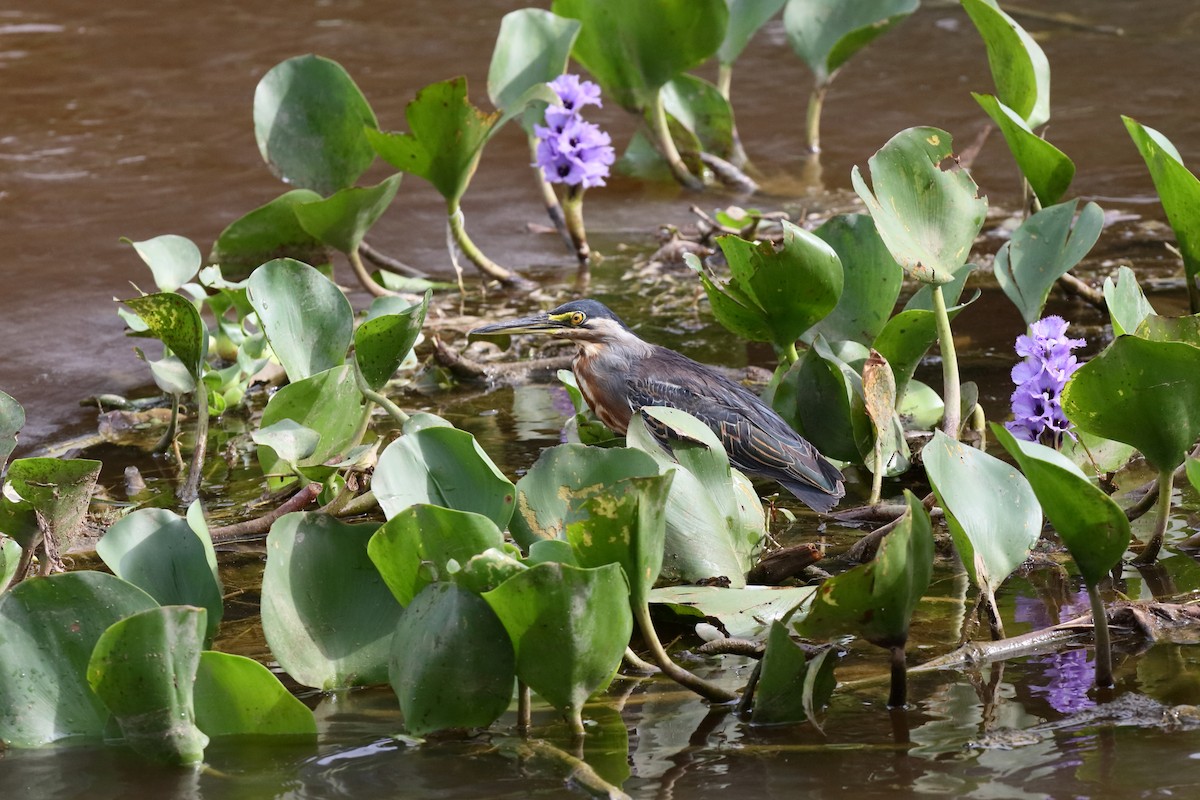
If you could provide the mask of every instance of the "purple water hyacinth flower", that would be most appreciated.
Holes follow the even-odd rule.
[[[565,73],[548,84],[556,92],[562,103],[562,108],[568,111],[577,113],[581,107],[589,105],[602,106],[600,86],[590,81],[582,81],[577,75]]]
[[[545,125],[534,125],[534,132],[538,140],[536,151],[536,166],[540,167],[547,181],[585,188],[604,185],[615,156],[610,137],[595,124],[583,120],[579,113],[579,107],[589,105],[600,105],[600,88],[593,83],[579,80],[578,76],[565,74],[549,84],[560,97],[563,106],[548,106],[545,115]]]
[[[1028,335],[1018,336],[1014,351],[1025,359],[1013,368],[1011,376],[1017,387],[1011,398],[1014,420],[1005,424],[1006,428],[1018,438],[1030,441],[1040,441],[1057,446],[1061,443],[1063,435],[1069,433],[1070,424],[1061,410],[1061,392],[1070,376],[1080,365],[1072,351],[1086,343],[1083,339],[1073,339],[1066,336],[1068,324],[1062,317],[1050,316],[1032,324]]]

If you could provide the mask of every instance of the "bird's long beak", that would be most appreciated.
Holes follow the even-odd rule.
[[[482,326],[469,331],[469,335],[487,335],[537,333],[543,333],[559,331],[569,326],[562,320],[557,320],[546,313]]]

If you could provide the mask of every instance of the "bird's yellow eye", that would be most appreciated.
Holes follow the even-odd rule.
[[[586,318],[586,316],[583,312],[577,311],[572,313],[569,319],[571,326],[580,326]]]

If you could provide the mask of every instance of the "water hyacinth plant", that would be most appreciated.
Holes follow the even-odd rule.
[[[1105,289],[1116,342],[1084,365],[1062,316],[1041,317],[1054,280],[1086,257],[1105,223],[1099,206],[1059,200],[1070,180],[1045,188],[1017,156],[1045,207],[1016,230],[995,259],[996,280],[1021,311],[1010,423],[990,429],[1012,459],[1001,461],[982,446],[984,392],[959,380],[950,322],[974,300],[960,301],[988,210],[982,188],[954,156],[948,131],[918,126],[895,135],[850,181],[869,212],[791,220],[781,211],[724,212],[698,242],[718,257],[689,255],[714,317],[739,338],[771,345],[778,367],[766,392],[789,424],[853,471],[851,494],[863,499],[870,470],[872,515],[900,515],[878,530],[876,558],[841,549],[859,533],[842,519],[821,519],[828,541],[773,548],[767,522],[792,516],[786,536],[813,537],[815,525],[763,500],[708,427],[674,407],[643,406],[625,438],[557,425],[586,402],[574,381],[566,410],[532,386],[512,406],[520,437],[568,440],[536,457],[524,448],[491,460],[509,432],[482,391],[465,414],[448,395],[451,373],[410,369],[423,328],[441,356],[466,329],[445,298],[390,296],[414,286],[373,288],[358,249],[397,193],[399,172],[368,188],[355,185],[377,157],[432,184],[445,201],[452,243],[504,287],[527,283],[484,258],[466,235],[460,203],[487,143],[508,119],[522,121],[521,178],[532,165],[557,204],[581,266],[590,262],[581,206],[586,189],[605,185],[615,158],[611,137],[583,115],[602,99],[641,114],[685,183],[712,129],[732,130],[732,115],[708,115],[702,80],[683,71],[699,65],[728,20],[742,22],[719,52],[727,97],[729,63],[784,0],[555,0],[577,20],[530,8],[507,16],[488,85],[495,113],[473,106],[463,78],[428,85],[407,107],[408,133],[386,134],[341,67],[313,56],[290,60],[264,80],[255,116],[265,159],[295,189],[232,225],[203,269],[199,249],[175,236],[135,243],[160,291],[128,300],[130,329],[162,340],[164,357],[149,365],[164,395],[195,395],[197,438],[186,483],[174,497],[141,495],[88,516],[95,489],[109,489],[93,459],[17,458],[0,493],[0,748],[33,747],[68,738],[125,742],[150,757],[181,765],[203,761],[210,737],[282,734],[310,745],[319,719],[261,664],[209,649],[231,640],[217,553],[229,543],[266,535],[261,592],[245,592],[262,620],[262,649],[291,682],[320,691],[390,685],[400,715],[372,714],[409,748],[436,755],[448,735],[498,724],[515,704],[521,770],[553,749],[530,716],[530,691],[567,720],[570,737],[588,736],[590,749],[553,756],[596,796],[618,797],[633,759],[621,710],[593,702],[625,663],[648,672],[635,646],[668,678],[717,704],[743,697],[749,725],[816,723],[850,634],[890,652],[892,708],[906,707],[908,659],[929,656],[951,608],[972,648],[969,591],[998,639],[1013,612],[1006,578],[1052,542],[1045,519],[1076,565],[1054,576],[1072,592],[1085,584],[1095,627],[1095,686],[1129,685],[1128,659],[1113,669],[1103,599],[1115,590],[1137,597],[1136,576],[1119,568],[1131,542],[1127,512],[1067,455],[1074,432],[1134,446],[1159,473],[1159,523],[1141,561],[1153,562],[1162,543],[1176,467],[1200,490],[1200,318],[1158,316],[1128,269]],[[841,63],[917,5],[915,0],[788,0],[783,29],[817,72],[820,98]],[[210,528],[205,510],[231,515],[230,471],[283,502],[264,516]],[[84,522],[107,529],[95,548],[113,574],[88,569],[48,577],[83,537]],[[670,616],[708,641],[685,670],[657,638]],[[327,250],[343,252],[374,299],[368,310],[330,278]],[[25,411],[0,391],[0,470],[12,454]],[[834,576],[803,568],[765,577],[763,552],[822,557]],[[1074,671],[1049,704],[1064,715],[1085,704],[1087,685]],[[998,83],[998,98],[1030,128],[1046,95],[1030,91],[1021,105]],[[961,0],[987,37],[1005,35],[990,0]],[[940,340],[944,390],[941,398],[916,373]],[[955,573],[933,533],[947,529],[974,591]],[[830,713],[834,737],[849,705],[871,706],[868,681]],[[628,271],[615,291],[603,269],[598,294],[635,295],[645,286]],[[575,37],[584,36],[578,57],[597,83],[563,72]],[[255,244],[246,281],[232,282],[231,254]],[[501,303],[544,303],[562,289],[550,283]],[[616,773],[587,777],[599,749],[615,754]],[[753,674],[742,661],[714,673],[717,656],[763,660]],[[699,730],[688,741],[725,740],[732,728]],[[920,712],[938,725],[945,706],[934,696]],[[885,501],[910,469],[900,511]],[[905,274],[924,287],[897,306]],[[638,738],[663,740],[648,713]],[[617,744],[606,743],[603,717],[616,718]],[[919,441],[944,419],[916,458],[907,440]],[[996,677],[982,722],[994,718]],[[983,651],[1007,659],[1011,642]],[[210,408],[216,429],[206,457]],[[404,406],[436,407],[447,419]],[[801,646],[797,634],[829,642]]]
[[[1018,336],[1015,346],[1016,353],[1025,359],[1012,369],[1012,380],[1017,386],[1010,399],[1014,419],[1004,426],[1017,437],[1026,441],[1036,441],[1057,447],[1061,446],[1064,434],[1069,434],[1070,424],[1061,408],[1061,395],[1067,381],[1080,365],[1072,351],[1084,345],[1086,340],[1069,338],[1065,335],[1069,324],[1060,316],[1050,316],[1034,323],[1029,330],[1029,334]]]
[[[591,81],[581,81],[577,75],[564,74],[549,84],[561,102],[561,106],[547,105],[545,113],[545,125],[533,126],[537,138],[536,163],[547,182],[563,184],[566,188],[566,195],[562,203],[567,229],[581,265],[586,265],[590,257],[582,215],[583,192],[588,188],[604,185],[615,156],[610,137],[595,124],[582,119],[581,109],[589,105],[602,106],[600,87]]]

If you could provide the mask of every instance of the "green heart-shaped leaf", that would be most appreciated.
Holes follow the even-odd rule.
[[[989,64],[1000,101],[1018,114],[1031,129],[1042,125],[1050,119],[1050,70],[1048,61],[1041,48],[1026,31],[993,0],[962,0],[963,6],[982,37],[986,46]]]
[[[1053,449],[1037,443],[1018,440],[1002,426],[992,423],[991,428],[998,440],[1016,460],[1031,485],[1047,517],[1072,555],[1086,584],[1094,588],[1121,560],[1130,542],[1130,525],[1123,509],[1087,478],[1081,469],[1065,456]]]
[[[148,327],[149,334],[158,339],[182,362],[188,373],[197,384],[201,380],[208,341],[208,331],[198,311],[191,301],[178,294],[165,292],[123,300]]]
[[[665,547],[663,573],[671,579],[693,581],[715,577],[728,578],[730,587],[745,586],[745,576],[766,532],[761,502],[748,479],[730,466],[725,450],[711,430],[693,417],[677,409],[645,406],[631,421],[627,435],[628,444],[645,452],[658,462],[660,471],[676,471],[667,500]],[[674,453],[668,455],[649,430],[650,425],[665,433]]]
[[[327,195],[353,185],[375,159],[375,152],[364,133],[364,127],[377,128],[374,112],[349,74],[336,62],[315,55],[305,55],[286,60],[272,68],[259,82],[254,96],[254,128],[259,151],[274,173],[286,182]]]
[[[741,54],[755,33],[786,5],[787,0],[727,0],[729,15],[724,38],[717,53],[718,61],[723,65],[732,65]]]
[[[775,725],[795,723],[810,720],[815,724],[814,712],[827,704],[836,686],[833,670],[836,663],[836,656],[830,657],[834,649],[826,648],[810,662],[806,658],[803,650],[792,640],[784,623],[777,620],[772,623],[763,657],[760,677],[756,688],[751,722],[756,725]]]
[[[123,240],[132,245],[137,253],[150,269],[160,292],[175,292],[195,277],[201,266],[201,254],[196,245],[190,240],[182,236],[167,234],[146,241],[134,242],[127,239]]]
[[[784,221],[784,240],[779,250],[770,242],[750,242],[733,235],[719,237],[718,242],[730,266],[731,276],[728,283],[720,287],[700,273],[715,316],[731,331],[755,340],[772,342],[779,349],[791,347],[802,334],[834,309],[842,292],[842,265],[834,249],[811,233]],[[698,262],[693,259],[689,263],[697,270]],[[753,321],[748,326],[743,320],[748,316]]]
[[[1039,537],[1042,526],[1042,510],[1029,482],[1012,466],[975,448],[959,443],[937,430],[933,439],[921,452],[931,485],[945,514],[955,545],[963,564],[976,586],[990,594],[1023,562]]]
[[[26,458],[13,461],[9,468],[7,477],[17,495],[28,504],[36,515],[40,516],[39,527],[45,526],[60,553],[66,553],[73,547],[80,533],[101,468],[101,462],[85,459]]]
[[[421,302],[410,306],[396,313],[388,313],[371,316],[354,331],[355,359],[368,387],[379,392],[393,376],[416,342],[424,323],[431,299],[432,291],[427,289]]]
[[[352,336],[353,312],[345,294],[331,281],[311,266],[286,258],[271,261],[257,268],[248,280],[248,296],[273,350],[293,383],[343,364]]]
[[[401,605],[407,606],[424,587],[436,581],[448,581],[451,577],[448,566],[452,560],[461,566],[475,556],[492,548],[503,548],[504,536],[492,520],[479,514],[421,503],[408,507],[393,516],[375,532],[368,544],[368,554],[391,591]]]
[[[419,176],[430,182],[446,200],[451,211],[458,208],[460,199],[476,169],[484,145],[498,127],[502,117],[501,112],[485,112],[471,104],[467,92],[466,77],[456,78],[428,85],[406,106],[406,119],[411,133],[390,133],[367,129],[367,137],[380,156],[399,170]]]
[[[599,567],[611,563],[620,563],[629,582],[631,601],[636,607],[645,603],[661,570],[664,556],[666,503],[673,476],[678,473],[674,471],[657,476],[628,478],[611,485],[572,497],[570,514],[575,520],[566,526],[566,535],[582,567]]]
[[[504,627],[488,603],[478,595],[452,583],[440,582],[427,585],[407,608],[400,619],[393,637],[389,676],[403,713],[406,731],[415,736],[447,728],[487,727],[506,711],[512,698],[516,668],[513,645]]]
[[[1068,188],[1075,173],[1075,165],[1062,151],[1033,132],[1020,115],[991,95],[972,94],[974,98],[998,126],[1021,171],[1043,207],[1057,203]]]
[[[217,633],[223,614],[223,592],[211,539],[193,530],[187,520],[165,509],[145,508],[133,512],[114,523],[96,544],[96,552],[116,575],[142,588],[161,605],[190,605],[204,608],[207,612],[206,639],[210,641]]]
[[[1081,430],[1129,444],[1137,448],[1157,471],[1172,470],[1181,464],[1200,434],[1200,348],[1181,342],[1157,342],[1126,335],[1120,336],[1103,352],[1080,367],[1072,376],[1062,394],[1062,407],[1068,419]]]
[[[994,274],[1001,288],[1019,310],[1028,326],[1040,318],[1050,291],[1056,280],[1082,260],[1096,242],[1103,227],[1103,211],[1094,203],[1088,203],[1075,221],[1076,199],[1060,204],[1047,207],[1027,218],[997,253],[994,265]]]
[[[841,0],[789,0],[784,11],[784,26],[793,49],[812,69],[818,85],[828,84],[837,70],[857,52],[916,10],[920,0],[859,0],[855,3]]]
[[[325,264],[329,262],[328,252],[320,240],[305,231],[296,216],[295,209],[298,205],[322,200],[321,195],[309,189],[294,189],[251,211],[229,225],[222,231],[214,244],[209,257],[210,262],[220,264],[227,274],[248,275],[255,268],[269,260],[280,257],[289,257],[308,264]]]
[[[852,184],[874,219],[878,232],[892,254],[908,275],[924,283],[943,284],[952,281],[966,264],[972,246],[986,216],[987,200],[978,196],[978,188],[967,172],[958,167],[952,151],[952,139],[945,131],[928,127],[907,129],[897,134],[868,161],[875,191],[868,187],[857,166],[852,169]]]
[[[865,213],[835,216],[814,231],[815,235],[830,245],[838,256],[843,270],[843,289],[834,309],[805,333],[803,339],[810,342],[818,333],[828,341],[855,341],[865,346],[871,345],[891,316],[903,282],[903,270],[892,256],[878,233],[871,217]]]
[[[322,513],[289,513],[272,524],[267,541],[267,558],[262,587],[262,628],[271,652],[291,677],[302,684],[324,690],[386,683],[391,636],[402,611],[368,555],[368,542],[380,525],[376,523],[346,524]]]
[[[675,123],[683,127],[696,141],[701,151],[727,159],[733,157],[734,143],[734,119],[732,107],[716,86],[696,76],[685,74],[673,79],[663,86],[661,94],[665,109]]]
[[[340,190],[326,199],[296,204],[293,209],[297,219],[304,230],[326,245],[347,254],[357,250],[368,230],[386,210],[396,195],[402,175],[398,173],[385,179],[374,187],[351,187]]]
[[[266,441],[286,430],[274,427],[285,419],[319,434],[320,438],[315,450],[295,465],[303,467],[316,467],[341,456],[354,440],[363,412],[363,403],[351,366],[340,366],[316,374],[283,387],[272,396],[263,412],[259,434],[262,439],[262,431],[269,431]],[[264,474],[273,476],[292,475],[292,464],[268,445],[259,443],[258,458]],[[292,445],[303,451],[304,445],[292,439]]]
[[[903,647],[907,641],[912,613],[928,586],[932,572],[933,556],[933,539],[929,517],[918,498],[905,490],[907,508],[897,527],[884,538],[874,559],[826,580],[818,589],[807,615],[795,625],[800,634],[811,638],[827,639],[848,633],[859,635],[880,647]]]
[[[536,85],[553,81],[566,70],[571,50],[581,26],[577,20],[566,19],[544,9],[524,8],[506,14],[502,19],[488,73],[487,87],[489,98],[494,106],[504,112],[512,108]]]
[[[1200,273],[1200,182],[1184,165],[1178,151],[1168,139],[1155,129],[1143,126],[1131,118],[1122,116],[1125,125],[1147,166],[1169,222],[1175,234],[1187,278],[1192,313],[1200,312],[1200,291],[1195,284],[1195,276]]]
[[[193,689],[196,726],[211,739],[226,736],[303,736],[315,738],[318,731],[312,711],[286,689],[275,675],[263,665],[247,657],[219,652],[205,651],[201,653]]]
[[[1122,265],[1118,269],[1116,280],[1106,276],[1103,286],[1103,294],[1113,328],[1114,335],[1132,334],[1141,326],[1144,321],[1156,313],[1143,292],[1134,272],[1127,266]]]
[[[71,737],[102,738],[110,712],[87,684],[87,669],[94,647],[105,630],[122,619],[157,606],[153,599],[142,590],[106,572],[81,571],[28,579],[0,597],[0,739],[14,747],[35,747]]]
[[[200,763],[209,739],[195,724],[193,686],[203,645],[206,611],[188,606],[169,606],[140,612],[115,623],[104,632],[96,643],[87,668],[88,683],[116,719],[127,743],[144,756],[171,764],[187,765]]]
[[[701,64],[717,52],[723,40],[728,16],[725,0],[659,0],[655,3],[636,0],[553,0],[552,11],[563,17],[579,20],[583,24],[571,54],[596,79],[606,94],[628,111],[639,114],[652,104],[659,89],[675,77]]]
[[[540,540],[564,538],[566,525],[572,520],[569,514],[570,499],[593,487],[611,486],[627,478],[658,475],[659,468],[655,460],[642,451],[631,448],[599,448],[578,444],[564,444],[544,450],[534,464],[516,484],[518,498],[517,509],[510,522],[510,531],[514,539],[526,550]]]
[[[517,676],[558,710],[576,714],[588,697],[608,684],[621,661],[633,626],[627,582],[618,563],[592,569],[582,569],[555,563],[541,563],[514,576],[483,596],[507,631],[515,651]]]
[[[514,510],[515,488],[469,433],[450,427],[435,427],[407,433],[390,444],[379,457],[372,484],[378,502],[389,519],[414,504],[423,503],[477,513],[489,518],[501,529],[506,528]]]

